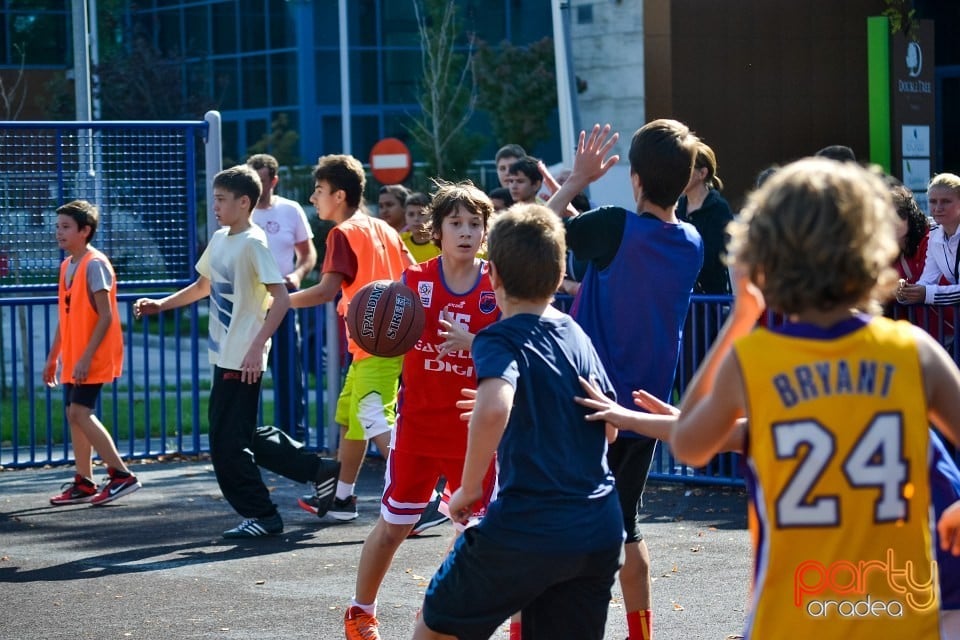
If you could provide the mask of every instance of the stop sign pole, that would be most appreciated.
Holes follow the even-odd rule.
[[[396,138],[387,138],[379,141],[371,149],[369,161],[373,177],[383,185],[399,184],[409,176],[412,168],[412,155],[404,142]]]

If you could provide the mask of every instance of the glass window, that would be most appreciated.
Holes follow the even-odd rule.
[[[381,21],[382,45],[387,46],[404,46],[419,47],[420,42],[415,13],[412,2],[386,2],[382,4]]]
[[[377,59],[377,52],[372,50],[351,50],[349,55],[351,87],[350,96],[353,103],[372,104],[379,103],[378,81],[380,70]]]
[[[239,149],[239,145],[238,134],[239,136],[238,121],[233,121],[223,120],[221,128],[222,138],[222,147],[224,158],[224,167],[231,166],[237,162],[236,158],[243,157]]]
[[[237,18],[236,5],[232,2],[221,2],[212,6],[213,48],[212,54],[233,54],[238,52],[237,37]]]
[[[268,107],[268,99],[267,57],[263,55],[243,57],[240,62],[243,74],[241,81],[243,94],[242,105],[244,109]]]
[[[339,45],[338,0],[314,0],[314,36],[318,46],[331,47],[337,48]],[[348,4],[348,20],[352,15],[351,8]]]
[[[375,46],[377,42],[377,9],[375,0],[356,0],[348,4],[348,28],[350,46]],[[337,22],[337,14],[333,14],[333,22]]]
[[[473,31],[481,39],[491,44],[496,44],[506,39],[506,9],[502,0],[494,2],[487,0],[467,0],[462,13],[464,25],[467,31]]]
[[[236,59],[215,60],[213,64],[214,82],[214,96],[218,100],[221,109],[236,109],[240,108],[239,99],[240,85]]]
[[[185,39],[185,54],[190,55],[207,55],[211,50],[209,27],[210,19],[210,6],[193,6],[184,9]]]
[[[203,60],[187,63],[185,72],[186,76],[186,84],[188,95],[199,96],[215,96],[220,95],[211,86],[211,65],[209,61]]]
[[[299,100],[296,55],[292,53],[276,54],[270,57],[269,69],[271,89],[271,106],[275,107],[284,106],[296,106]]]
[[[511,8],[511,28],[510,41],[518,45],[528,44],[552,35],[551,9],[549,0],[528,0],[522,3],[514,1]]]
[[[181,43],[181,12],[177,10],[158,11],[156,23],[157,27],[156,44],[162,55],[176,56],[182,53],[184,49]]]
[[[353,155],[365,163],[368,162],[370,151],[375,143],[383,137],[380,128],[379,117],[375,115],[371,116],[354,116],[352,119],[352,126],[351,133],[352,137]]]
[[[246,138],[244,143],[246,148],[248,148],[262,140],[268,131],[268,124],[266,120],[258,119],[250,119],[245,122],[245,128]],[[247,156],[246,151],[242,156]]]
[[[268,0],[269,22],[269,49],[291,48],[296,46],[296,25],[294,15],[294,9],[287,0]],[[333,25],[336,26],[336,20]]]
[[[12,45],[22,45],[26,55],[25,65],[29,66],[42,65],[65,65],[68,61],[68,45],[71,41],[69,37],[67,16],[66,12],[56,13],[11,13],[8,19],[9,30],[8,35],[13,58],[18,59],[18,54],[12,49]]]
[[[240,50],[246,53],[265,50],[266,46],[266,36],[267,20],[264,8],[264,0],[240,0]]]
[[[339,105],[341,100],[340,83],[339,51],[318,51],[315,56],[316,74],[316,89],[315,104],[322,105]]]
[[[6,4],[8,9],[20,9],[43,10],[55,10],[63,11],[65,3],[61,0],[8,0]]]
[[[391,104],[405,104],[416,103],[419,89],[418,84],[421,78],[421,52],[417,51],[384,51],[383,55],[384,77],[384,91],[383,102]]]
[[[322,154],[336,153],[342,151],[343,147],[342,134],[342,118],[338,115],[322,116]],[[309,159],[312,163],[314,159]]]

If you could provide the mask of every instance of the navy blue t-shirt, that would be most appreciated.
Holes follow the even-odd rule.
[[[498,451],[500,494],[478,526],[492,539],[507,548],[543,552],[598,551],[623,543],[623,522],[612,475],[606,463],[607,446],[603,422],[586,422],[586,409],[575,403],[573,397],[585,395],[576,376],[594,380],[607,395],[613,397],[613,388],[588,337],[570,317],[550,308],[547,315],[520,314],[502,320],[482,330],[474,339],[472,350],[479,382],[489,378],[503,379],[515,389],[514,403]]]

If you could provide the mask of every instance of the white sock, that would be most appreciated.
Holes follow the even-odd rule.
[[[336,493],[335,498],[341,500],[346,499],[353,495],[355,484],[350,483],[350,484],[339,481],[338,480]]]
[[[354,597],[351,602],[351,606],[354,606],[359,608],[369,615],[376,617],[376,609],[377,603],[376,599],[372,604],[359,604]]]

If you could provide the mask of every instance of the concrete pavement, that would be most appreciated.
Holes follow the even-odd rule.
[[[319,520],[296,507],[295,500],[307,487],[268,473],[264,475],[286,524],[282,536],[240,542],[223,540],[219,533],[241,520],[221,498],[209,461],[188,460],[139,463],[131,466],[144,484],[143,489],[108,506],[50,507],[47,500],[74,471],[69,467],[0,472],[0,640],[35,638],[184,640],[196,638],[251,639],[342,639],[342,616],[352,594],[360,548],[378,513],[384,463],[373,458],[366,463],[358,488],[361,516],[351,523]],[[648,493],[644,529],[653,561],[656,639],[724,639],[741,633],[751,569],[743,491],[658,483]],[[452,529],[446,524],[402,545],[381,592],[378,614],[383,638],[409,638],[425,587],[452,540]],[[617,640],[627,637],[623,609],[618,588],[611,603],[606,637]],[[505,628],[494,637],[506,640]]]

